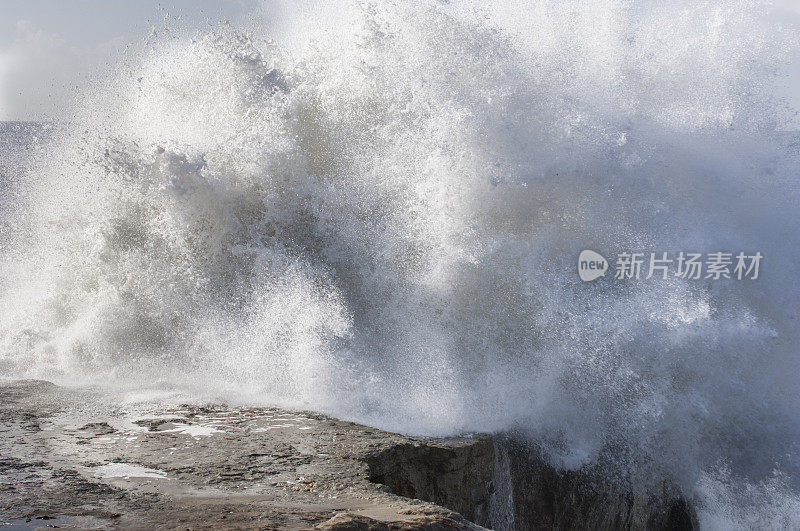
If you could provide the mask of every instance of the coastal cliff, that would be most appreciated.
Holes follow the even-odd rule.
[[[100,391],[67,389],[37,380],[0,383],[0,523],[22,527],[50,526],[87,528],[108,527],[319,529],[448,529],[623,528],[684,529],[695,525],[691,507],[679,497],[666,495],[643,502],[629,493],[616,494],[589,489],[589,477],[581,472],[560,472],[506,437],[483,435],[443,439],[408,437],[314,414],[266,408],[252,408],[113,401]]]
[[[422,442],[396,444],[367,456],[371,480],[388,486],[392,492],[406,497],[423,499],[456,511],[474,523],[493,529],[607,529],[690,530],[698,527],[695,509],[670,483],[663,483],[641,492],[607,484],[597,470],[588,467],[572,471],[561,470],[554,466],[532,445],[521,437],[500,434],[492,437],[480,436],[470,440],[430,440]]]

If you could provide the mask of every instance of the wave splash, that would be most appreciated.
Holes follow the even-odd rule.
[[[797,45],[765,19],[759,1],[635,6],[615,0],[588,3],[535,1],[496,7],[402,4],[264,8],[251,28],[225,26],[189,37],[169,30],[151,36],[141,51],[122,58],[114,75],[100,81],[15,187],[15,203],[1,244],[0,368],[6,376],[47,378],[58,382],[175,389],[213,399],[313,409],[399,431],[440,435],[475,430],[525,429],[562,465],[576,468],[614,447],[616,475],[669,474],[708,503],[701,516],[707,526],[759,526],[756,516],[741,514],[742,496],[749,495],[772,523],[795,515],[800,422],[797,312],[798,152],[796,137],[780,133],[792,113],[770,94],[777,71]],[[752,282],[647,281],[580,283],[573,264],[582,249],[654,252],[760,251],[765,257],[760,280]]]

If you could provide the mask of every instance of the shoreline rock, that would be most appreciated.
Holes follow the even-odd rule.
[[[440,439],[399,435],[319,415],[268,408],[241,408],[153,403],[121,403],[105,392],[61,387],[43,381],[0,381],[0,523],[27,528],[41,526],[92,528],[110,527],[316,529],[498,529],[647,527],[654,530],[694,525],[689,504],[678,508],[670,497],[642,504],[633,496],[585,491],[586,479],[581,472],[560,472],[503,437],[484,435]],[[683,509],[689,520],[676,518]]]
[[[482,529],[457,513],[434,504],[395,495],[388,488],[370,481],[366,455],[401,445],[427,444],[420,438],[407,437],[311,413],[294,412],[271,408],[239,408],[151,403],[124,404],[104,392],[60,387],[43,381],[0,382],[0,523],[25,528],[48,526],[88,528],[154,528],[369,529]],[[460,439],[453,439],[454,446],[469,447]]]
[[[522,437],[505,434],[479,435],[468,440],[430,441],[421,444],[401,443],[366,456],[371,481],[386,485],[394,493],[405,497],[425,500],[458,512],[472,522],[490,529],[607,529],[690,530],[698,528],[697,515],[692,505],[668,482],[642,492],[609,484],[598,471],[588,467],[577,470],[561,470],[553,466],[537,449]]]
[[[493,438],[487,434],[468,439],[446,440],[442,442],[434,441],[423,443],[404,443],[396,444],[385,449],[367,454],[366,461],[369,466],[369,481],[385,485],[395,494],[408,498],[425,500],[458,512],[470,521],[485,527],[491,527],[490,508],[494,484],[494,471],[495,459]]]
[[[561,470],[551,465],[534,444],[527,444],[520,438],[498,436],[497,440],[508,459],[510,489],[513,493],[512,510],[515,522],[520,523],[520,529],[625,529],[670,530],[677,531],[699,529],[697,515],[691,503],[682,496],[677,488],[667,481],[636,492],[630,487],[611,484],[603,473],[591,465],[575,470]]]

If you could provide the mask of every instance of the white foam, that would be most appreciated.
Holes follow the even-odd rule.
[[[199,437],[207,437],[219,433],[224,433],[224,430],[219,429],[209,425],[174,423],[175,427],[167,430],[162,430],[165,432],[171,432],[189,435],[196,438]]]
[[[111,463],[94,468],[94,477],[107,479],[114,478],[122,478],[126,479],[135,478],[147,478],[168,479],[166,472],[137,465],[126,463]]]

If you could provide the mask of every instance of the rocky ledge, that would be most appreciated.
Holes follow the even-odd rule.
[[[444,439],[407,437],[314,414],[266,408],[237,408],[193,405],[173,406],[143,401],[121,403],[100,392],[62,388],[43,381],[0,382],[0,525],[9,528],[52,527],[330,529],[510,529],[557,528],[692,528],[695,520],[691,507],[679,497],[666,492],[654,498],[604,492],[591,488],[590,473],[558,471],[505,438],[482,435]]]

